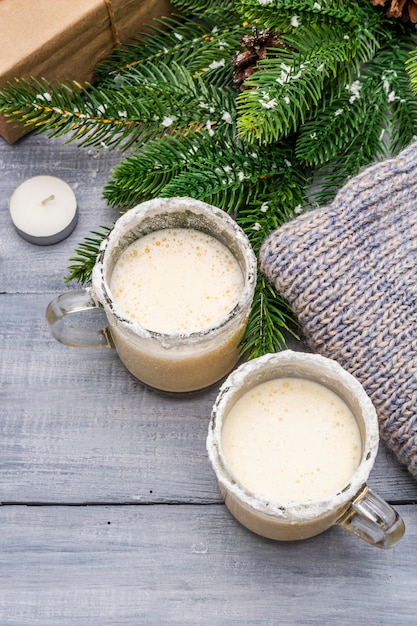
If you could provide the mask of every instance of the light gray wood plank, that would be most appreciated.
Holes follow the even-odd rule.
[[[417,574],[414,561],[417,549],[416,506],[402,506],[401,511],[409,528],[404,538],[392,551],[379,551],[339,528],[334,528],[308,541],[296,543],[273,542],[254,535],[237,523],[222,505],[155,506],[112,507],[0,507],[0,623],[4,626],[93,626],[200,625],[209,626],[298,624],[379,625],[415,625],[416,619]]]
[[[0,501],[7,502],[160,502],[219,502],[220,498],[215,478],[207,461],[205,442],[211,409],[218,392],[216,388],[188,398],[172,398],[158,394],[143,387],[128,373],[112,350],[71,348],[61,345],[51,337],[45,318],[45,308],[54,293],[2,295],[0,301],[0,325],[2,336],[0,370],[1,392],[0,441]],[[370,484],[386,498],[397,501],[417,500],[417,484],[408,473],[398,466],[382,447]]]

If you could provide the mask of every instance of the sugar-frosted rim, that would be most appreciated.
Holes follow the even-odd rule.
[[[137,205],[125,213],[118,219],[109,235],[101,244],[97,260],[92,273],[92,295],[105,309],[109,309],[123,327],[133,333],[143,338],[155,337],[161,342],[179,339],[191,342],[196,341],[209,334],[216,334],[224,329],[247,304],[252,300],[256,283],[257,271],[257,260],[247,236],[235,221],[225,212],[218,208],[198,200],[186,197],[177,197],[173,198],[156,198]],[[175,213],[182,209],[186,209],[197,215],[202,213],[208,217],[215,216],[225,224],[228,232],[232,234],[247,258],[247,268],[244,278],[244,287],[236,306],[211,327],[190,333],[163,333],[147,329],[136,321],[129,318],[112,300],[111,291],[105,276],[105,255],[110,246],[114,247],[131,228],[133,224],[138,223],[147,216],[156,216],[160,213]]]

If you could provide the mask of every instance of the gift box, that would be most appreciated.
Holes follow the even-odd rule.
[[[0,28],[2,47],[2,54],[0,60],[0,86],[17,77],[34,77],[60,81],[75,80],[82,84],[91,82],[94,68],[110,54],[115,47],[119,47],[141,31],[146,31],[145,24],[149,24],[153,18],[171,14],[172,10],[168,0],[37,0],[33,3],[26,0],[0,0]],[[10,143],[14,142],[24,134],[28,132],[27,128],[17,127],[15,122],[8,122],[7,118],[0,116],[0,135]]]

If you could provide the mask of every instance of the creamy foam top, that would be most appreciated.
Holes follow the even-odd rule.
[[[302,501],[321,498],[336,492],[345,486],[360,463],[361,455],[361,438],[359,428],[352,412],[336,393],[313,381],[295,378],[278,378],[263,383],[250,390],[239,399],[228,414],[222,429],[222,447],[227,464],[235,477],[254,494],[263,496],[274,502],[282,502],[287,500]]]
[[[124,250],[116,264],[111,277],[110,288],[115,303],[131,318],[150,330],[166,333],[180,332],[187,333],[206,329],[214,325],[235,307],[238,301],[244,285],[244,278],[238,262],[228,248],[212,236],[193,229],[172,228],[156,231],[141,237]]]

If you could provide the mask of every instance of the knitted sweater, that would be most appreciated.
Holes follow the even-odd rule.
[[[307,212],[284,225],[270,235],[264,243],[260,253],[261,269],[277,290],[292,306],[302,326],[307,344],[314,351],[337,361],[361,382],[374,404],[379,416],[381,438],[417,479],[417,142],[394,158],[371,166],[349,181],[330,205]]]

